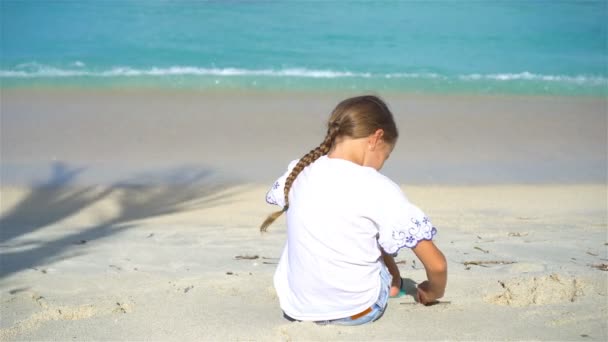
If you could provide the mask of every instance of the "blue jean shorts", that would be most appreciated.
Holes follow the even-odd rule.
[[[392,278],[385,265],[382,265],[380,274],[381,278],[381,287],[378,299],[371,307],[371,311],[363,316],[353,319],[350,317],[332,320],[320,321],[314,322],[321,325],[333,324],[350,326],[366,324],[378,320],[384,313],[387,306],[389,297]]]

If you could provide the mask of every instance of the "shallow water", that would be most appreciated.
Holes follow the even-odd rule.
[[[602,95],[608,94],[607,39],[608,6],[605,1],[587,2],[471,2],[467,1],[409,2],[306,2],[296,1],[274,2],[229,2],[125,1],[119,2],[73,1],[67,2],[3,1],[0,77],[3,86],[144,87],[222,89],[360,90],[433,93],[476,93]]]

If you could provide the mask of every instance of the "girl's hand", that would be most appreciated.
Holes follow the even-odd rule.
[[[417,288],[417,301],[422,304],[426,306],[432,305],[437,303],[437,298],[433,296],[430,290],[430,283],[427,281],[423,281],[425,282],[420,283]]]

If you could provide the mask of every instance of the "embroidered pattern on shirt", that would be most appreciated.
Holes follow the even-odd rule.
[[[270,190],[267,192],[266,197],[266,202],[269,203],[267,204],[278,205],[278,201],[276,200],[274,195],[273,192],[281,187],[281,185],[279,181],[276,181],[272,186]]]
[[[411,220],[411,224],[406,231],[402,230],[397,231],[393,231],[392,237],[397,243],[399,249],[403,247],[414,248],[421,240],[432,240],[437,232],[437,228],[433,227],[429,219],[425,216],[421,223],[419,220],[412,218]]]
[[[274,199],[274,198],[269,191],[266,196],[266,201],[268,204],[277,205],[279,204]]]

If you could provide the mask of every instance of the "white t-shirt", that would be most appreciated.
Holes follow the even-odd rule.
[[[431,240],[437,231],[421,210],[409,203],[398,185],[372,168],[361,166],[346,160],[323,156],[302,171],[293,183],[289,193],[289,208],[287,212],[287,241],[274,277],[274,283],[282,310],[291,317],[299,320],[308,321],[339,319],[360,313],[377,301],[380,290],[381,248],[389,254],[395,255],[403,247],[414,247],[420,240]],[[285,174],[276,181],[266,195],[267,203],[284,206],[284,181],[298,161],[293,161]]]

